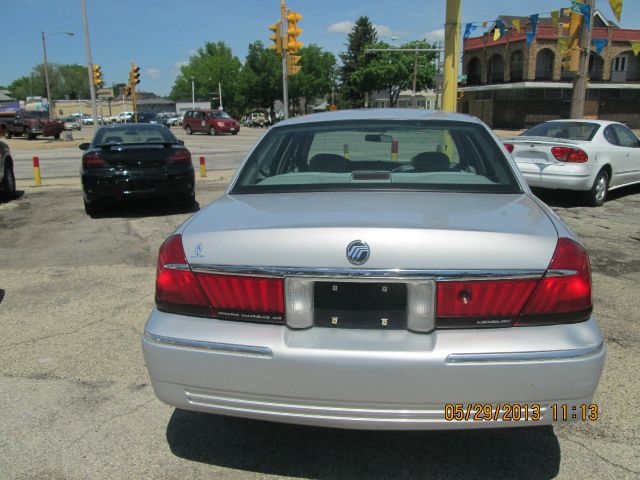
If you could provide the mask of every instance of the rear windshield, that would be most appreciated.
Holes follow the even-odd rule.
[[[130,144],[159,143],[177,143],[176,137],[167,129],[163,127],[149,126],[140,125],[134,126],[125,124],[121,126],[104,128],[98,130],[93,141],[93,145]]]
[[[552,122],[545,122],[537,125],[526,131],[521,134],[523,136],[535,136],[574,140],[591,141],[595,135],[600,125],[595,123],[583,122],[559,122],[556,121]]]
[[[322,122],[276,128],[270,131],[258,145],[243,167],[230,193],[244,193],[381,189],[386,190],[456,191],[473,192],[517,193],[521,190],[505,156],[493,137],[481,126],[474,123],[430,121],[348,121],[344,122]]]

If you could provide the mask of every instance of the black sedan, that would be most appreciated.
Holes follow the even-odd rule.
[[[81,175],[83,188],[85,210],[90,216],[100,212],[107,202],[131,198],[144,198],[170,196],[176,198],[184,207],[191,208],[195,202],[195,177],[190,153],[184,146],[184,142],[180,141],[164,126],[153,124],[120,124],[102,127],[98,129],[91,143],[83,143],[78,147],[85,152],[82,157]]]

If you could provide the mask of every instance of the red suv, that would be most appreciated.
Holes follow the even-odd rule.
[[[183,127],[186,133],[190,135],[194,132],[205,132],[211,135],[218,135],[222,133],[229,133],[236,135],[240,130],[240,126],[239,122],[231,117],[223,111],[217,110],[213,111],[209,110],[190,110],[185,113],[183,120]]]

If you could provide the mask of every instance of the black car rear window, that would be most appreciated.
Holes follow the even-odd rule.
[[[176,137],[166,128],[162,126],[150,125],[139,125],[123,124],[122,126],[102,128],[97,131],[93,140],[93,145],[130,144],[159,143],[178,143]]]
[[[600,127],[598,123],[563,121],[553,121],[539,124],[522,133],[521,136],[531,136],[548,137],[572,140],[591,141]]]
[[[260,142],[243,167],[230,193],[243,193],[366,190],[370,189],[473,192],[520,193],[521,189],[507,159],[494,138],[480,125],[471,122],[390,120],[386,121],[344,121],[311,123],[273,128]]]

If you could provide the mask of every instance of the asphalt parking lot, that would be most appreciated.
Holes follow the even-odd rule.
[[[44,174],[43,187],[33,187],[29,175],[19,175],[20,197],[0,204],[0,477],[13,479],[220,478],[632,478],[640,477],[640,313],[640,187],[621,189],[601,208],[581,207],[572,196],[545,193],[541,195],[584,241],[591,255],[594,287],[594,306],[609,349],[605,369],[595,400],[600,410],[599,420],[536,428],[461,432],[361,432],[290,426],[179,411],[157,401],[150,386],[140,347],[140,335],[153,302],[156,253],[160,243],[191,213],[158,201],[121,205],[103,217],[93,219],[84,214],[79,178]],[[197,158],[199,148],[213,159],[207,178],[197,180],[197,201],[202,208],[222,193],[238,161],[263,131],[245,130],[237,137],[192,136],[187,144]],[[59,157],[61,162],[78,162],[79,154]],[[24,147],[20,161],[28,163],[31,151]]]

